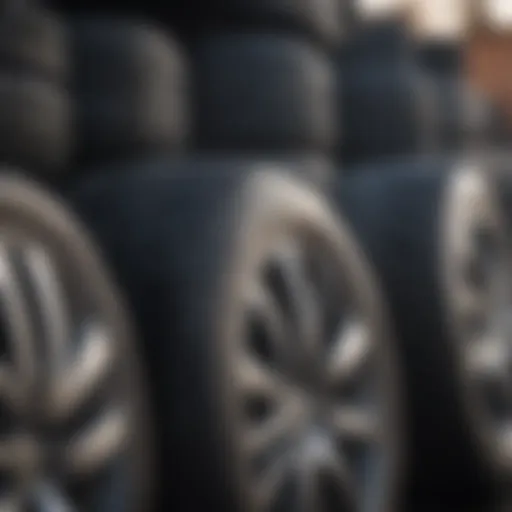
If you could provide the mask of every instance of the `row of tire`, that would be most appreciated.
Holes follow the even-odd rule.
[[[378,23],[341,45],[349,70],[340,73],[352,95],[338,119],[354,119],[338,140],[333,41],[327,35],[339,18],[324,15],[329,2],[300,9],[292,2],[231,1],[232,15],[216,16],[213,1],[199,27],[185,4],[173,17],[191,55],[192,65],[164,27],[125,20],[132,5],[110,5],[117,15],[92,15],[93,4],[61,25],[40,10],[11,6],[0,17],[1,59],[6,95],[0,98],[1,160],[51,182],[52,194],[18,177],[2,177],[0,188],[0,313],[2,317],[0,485],[0,510],[51,510],[132,511],[205,508],[242,511],[329,510],[396,511],[403,507],[453,510],[489,506],[494,498],[506,498],[512,472],[510,443],[509,256],[507,158],[448,157],[426,153],[421,129],[425,119],[417,113],[416,81],[402,50],[381,54],[368,40],[396,34],[394,24]],[[347,161],[375,160],[317,188],[308,176],[336,161],[335,146]],[[375,158],[410,153],[411,158],[383,164]],[[317,19],[327,32],[312,31]],[[367,126],[388,127],[376,135]],[[62,3],[56,7],[67,14],[71,7]]]
[[[118,158],[121,153],[127,158],[187,149],[203,152],[273,153],[273,157],[289,158],[309,164],[331,159],[351,164],[386,156],[453,151],[478,143],[481,148],[490,133],[496,139],[500,128],[491,105],[454,76],[438,77],[423,66],[400,24],[395,21],[370,23],[336,50],[313,42],[306,32],[271,31],[271,24],[243,33],[243,25],[224,31],[211,29],[186,42],[193,57],[193,66],[184,57],[184,49],[156,23],[149,24],[121,16],[75,15],[64,26],[39,10],[9,16],[2,31],[4,72],[1,98],[3,107],[1,152],[4,160],[32,168],[55,172],[64,170],[70,161],[80,167]],[[262,12],[271,8],[261,3]]]

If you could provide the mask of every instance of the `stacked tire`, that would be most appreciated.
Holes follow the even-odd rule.
[[[336,0],[320,3],[308,1],[296,5],[287,1],[259,2],[234,0],[229,2],[212,2],[209,11],[212,22],[193,43],[196,95],[195,149],[202,154],[215,155],[231,154],[247,158],[288,163],[320,183],[328,179],[333,147],[338,137],[335,108],[335,76],[330,53],[341,37],[341,17]]]
[[[65,170],[72,144],[72,110],[67,91],[67,74],[69,70],[66,35],[63,25],[49,13],[30,5],[25,7],[6,9],[1,18],[0,36],[1,40],[0,61],[0,161],[38,175],[54,176]]]
[[[486,107],[483,99],[461,94],[470,88],[438,47],[422,55],[404,33],[405,27],[390,20],[381,20],[356,31],[357,36],[345,48],[344,65],[368,78],[365,82],[354,74],[352,86],[345,70],[340,107],[350,109],[340,114],[346,136],[345,162],[351,163],[334,189],[335,197],[381,281],[399,343],[400,365],[404,372],[408,429],[403,439],[409,458],[405,501],[407,510],[487,510],[497,497],[507,496],[511,472],[502,435],[508,428],[512,403],[507,399],[511,384],[505,377],[510,343],[507,322],[502,323],[500,311],[507,310],[510,291],[510,214],[503,210],[504,204],[510,206],[510,187],[502,159],[499,165],[488,159],[464,156],[462,152],[484,145],[475,136],[490,136],[486,119],[473,110]],[[398,143],[398,134],[405,134],[412,141],[415,123],[402,124],[405,101],[404,88],[394,96],[387,91],[379,97],[361,91],[381,88],[382,76],[391,81],[400,75],[395,70],[409,59],[406,76],[411,92],[412,61],[429,87],[429,108],[432,112],[430,156],[410,144]]]
[[[21,5],[4,2],[0,15],[1,62],[0,109],[0,246],[1,398],[1,475],[0,508],[4,510],[109,510],[128,499],[136,503],[147,503],[146,474],[151,450],[145,434],[149,420],[141,367],[135,357],[136,346],[122,299],[84,229],[60,201],[34,180],[53,184],[67,173],[73,140],[71,101],[67,93],[68,49],[65,27],[50,14],[28,3]],[[118,485],[127,485],[128,492],[120,493]]]
[[[510,387],[507,369],[509,338],[507,322],[499,311],[508,310],[507,296],[510,292],[510,234],[499,193],[503,183],[497,165],[455,157],[435,158],[430,157],[356,169],[339,189],[340,204],[382,281],[400,343],[401,362],[405,372],[410,429],[407,441],[411,458],[408,487],[408,500],[410,509],[468,507],[490,507],[495,497],[506,495],[511,473],[503,433],[507,430],[512,406],[507,398]]]
[[[158,425],[158,510],[204,508],[239,511],[354,509],[397,510],[402,464],[399,433],[403,428],[394,341],[377,285],[347,227],[317,189],[296,175],[317,173],[334,140],[333,78],[327,50],[332,42],[330,11],[326,7],[287,8],[288,3],[231,2],[229,6],[238,25],[226,21],[225,32],[205,31],[203,36],[184,41],[192,53],[195,97],[190,152],[178,155],[177,144],[138,146],[136,138],[125,134],[150,124],[135,116],[168,113],[187,101],[175,91],[179,72],[165,67],[162,81],[162,58],[153,56],[154,47],[138,51],[140,32],[154,25],[133,24],[120,35],[118,18],[91,22],[82,18],[73,27],[75,79],[74,92],[79,111],[80,178],[66,188],[68,198],[95,235],[126,298],[142,337],[141,356],[147,366]],[[249,33],[249,20],[262,20]],[[364,472],[372,470],[376,477],[367,481]],[[210,19],[218,19],[213,4]],[[90,166],[92,156],[100,163]]]
[[[437,145],[437,118],[435,104],[435,90],[432,82],[420,69],[415,60],[403,17],[394,11],[365,19],[356,7],[357,1],[346,2],[351,7],[353,24],[351,34],[338,52],[338,115],[344,135],[337,148],[342,164],[350,165],[405,155],[424,154],[432,151]]]
[[[47,133],[57,109],[25,124],[39,136],[28,139],[11,123],[0,136],[5,162],[58,178],[60,191],[95,238],[93,243],[66,208],[44,191],[16,178],[0,178],[0,316],[2,323],[0,370],[1,426],[13,442],[0,443],[0,510],[73,510],[132,512],[205,509],[239,512],[280,512],[444,510],[486,506],[511,485],[512,467],[508,434],[512,421],[507,317],[510,302],[509,229],[500,204],[512,205],[503,162],[421,155],[438,145],[439,128],[431,79],[415,65],[413,50],[398,24],[382,20],[341,38],[347,13],[339,1],[275,0],[178,1],[161,5],[151,2],[60,2],[59,10],[67,15],[65,37],[51,51],[15,31],[26,8],[10,7],[3,31],[4,73],[18,95],[26,75],[51,83],[73,112],[73,125],[60,132],[74,141],[50,161],[41,152],[30,158],[16,147],[51,149]],[[329,197],[310,181],[324,181],[336,150],[345,163],[373,160],[330,182]],[[67,65],[56,57],[69,50]]]
[[[88,16],[82,15],[70,21],[73,70],[71,89],[77,105],[77,144],[75,158],[77,167],[86,169],[89,173],[94,165],[136,160],[154,156],[175,154],[183,149],[187,140],[189,128],[188,73],[186,60],[178,43],[156,24],[137,19],[124,19],[120,16]]]

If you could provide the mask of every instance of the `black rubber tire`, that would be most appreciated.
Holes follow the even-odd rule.
[[[434,73],[437,77],[447,79],[455,79],[461,76],[464,58],[463,51],[463,45],[455,43],[445,42],[447,43],[431,41],[418,45],[416,52],[417,58],[420,65],[425,67],[429,72]]]
[[[492,121],[490,107],[483,97],[463,79],[441,77],[434,80],[437,91],[439,118],[440,122],[439,129],[439,144],[438,149],[443,152],[450,151],[470,150],[477,148],[483,148],[490,136],[490,130]]]
[[[90,19],[83,17],[72,24],[73,57],[75,68],[72,88],[77,100],[78,160],[87,162],[112,158],[130,158],[157,151],[180,149],[186,141],[189,125],[187,69],[182,51],[175,41],[157,28],[137,20],[129,21],[119,17]]]
[[[213,163],[217,165],[224,163],[229,167],[236,165],[243,169],[247,167],[250,168],[257,164],[261,165],[276,166],[285,170],[296,176],[303,178],[308,182],[315,186],[319,187],[323,190],[327,190],[337,174],[333,163],[322,154],[314,153],[291,152],[287,153],[237,153],[226,151],[228,152],[196,152],[183,158],[181,162],[189,161],[188,166],[199,165],[206,169]]]
[[[69,71],[67,35],[64,25],[54,15],[42,10],[36,10],[30,7],[26,8],[22,7],[9,15],[0,15],[0,69],[4,72],[15,73],[32,76],[48,80],[55,83],[62,83],[67,79]]]
[[[196,52],[197,94],[197,118],[195,123],[198,148],[206,150],[300,151],[304,152],[330,150],[335,139],[335,94],[334,77],[327,57],[304,42],[278,35],[236,34],[223,34],[204,38]]]
[[[411,460],[409,490],[412,510],[434,508],[442,510],[487,503],[498,483],[509,482],[512,475],[512,462],[495,452],[498,445],[483,426],[467,381],[467,373],[462,370],[463,353],[461,348],[467,341],[457,321],[446,275],[447,247],[446,229],[449,217],[447,208],[456,207],[456,201],[449,196],[458,171],[465,168],[465,162],[447,158],[426,158],[418,160],[357,169],[347,175],[336,191],[339,203],[367,254],[379,273],[388,299],[401,345],[402,365],[406,374],[407,402],[411,423],[411,430],[408,443]],[[495,182],[484,166],[483,182],[494,190]],[[504,245],[508,243],[504,225],[500,224],[498,233]],[[499,208],[497,198],[493,206]]]
[[[48,175],[54,175],[64,171],[70,153],[73,140],[72,129],[72,114],[70,101],[65,90],[54,86],[49,83],[35,79],[4,74],[0,76],[0,161],[16,166],[25,167],[31,172]]]
[[[115,346],[111,367],[115,369],[115,377],[106,378],[102,390],[119,388],[127,402],[131,426],[136,434],[122,451],[123,470],[114,472],[118,476],[111,479],[111,470],[102,472],[98,487],[94,482],[94,496],[85,493],[76,501],[91,512],[106,512],[116,507],[135,512],[147,511],[153,495],[153,428],[146,380],[133,330],[124,307],[124,300],[114,284],[86,230],[64,205],[43,188],[15,175],[14,171],[4,168],[0,176],[0,218],[4,264],[8,250],[22,249],[24,242],[32,243],[46,251],[56,272],[50,275],[49,289],[54,286],[67,294],[40,309],[35,307],[41,297],[30,284],[26,270],[15,277],[22,281],[26,308],[31,312],[29,325],[25,325],[25,334],[37,325],[37,342],[32,347],[38,372],[46,375],[48,351],[54,336],[59,337],[59,305],[60,299],[65,299],[67,319],[76,329],[76,321],[87,323],[91,315],[96,315],[107,324]],[[50,458],[58,453],[56,447],[68,451],[73,440],[63,436],[83,432],[86,425],[90,425],[90,417],[96,406],[91,408],[91,402],[102,405],[97,400],[102,392],[82,403],[79,418],[73,416],[65,429],[48,430],[41,421],[40,412],[48,412],[44,407],[55,402],[45,400],[40,390],[46,390],[44,376],[35,393],[39,402],[32,402],[31,416],[22,416],[20,430],[34,428],[31,432]],[[76,497],[70,489],[75,481],[62,478],[53,465],[47,465],[46,459],[40,459],[38,477],[30,480],[22,492],[28,495],[46,478],[68,492],[67,498]],[[3,363],[13,356],[6,348],[10,329],[2,328]],[[23,253],[14,252],[19,258],[10,257],[15,263],[4,267],[9,271],[22,264]],[[72,341],[66,337],[66,350],[74,352],[79,349],[77,331],[73,329],[75,347],[67,346]],[[1,497],[7,500],[9,487],[2,486]],[[55,294],[45,288],[53,300]],[[62,502],[54,499],[53,507]],[[8,278],[1,281],[4,288]],[[67,359],[75,359],[67,352]],[[22,477],[22,471],[13,482]],[[115,468],[120,466],[117,458]],[[85,312],[87,317],[80,316]]]
[[[342,15],[339,2],[335,0],[246,0],[211,1],[199,0],[191,4],[197,4],[208,20],[219,25],[251,29],[261,29],[280,32],[288,30],[300,37],[309,37],[329,47],[337,45],[342,40]]]
[[[498,105],[492,103],[492,101],[489,101],[489,114],[488,123],[486,127],[486,144],[491,146],[493,148],[498,148],[504,150],[507,148],[512,140],[512,131],[509,119]]]
[[[438,125],[436,106],[436,90],[432,81],[406,60],[399,58],[396,61],[352,58],[344,54],[339,61],[338,74],[338,112],[343,136],[338,147],[341,160],[348,165],[352,165],[383,158],[393,157],[398,155],[425,154],[437,147]]]
[[[354,65],[365,65],[370,62],[381,65],[384,59],[388,65],[395,67],[397,62],[411,59],[412,55],[411,42],[406,24],[400,19],[386,19],[362,20],[357,13],[352,13],[354,28],[352,36],[341,48],[343,59],[349,61]]]
[[[158,407],[163,443],[161,469],[166,477],[163,511],[177,505],[179,510],[191,510],[195,507],[235,511],[257,510],[238,468],[239,451],[237,423],[229,413],[233,360],[227,362],[226,343],[236,342],[231,335],[220,336],[226,327],[237,323],[234,303],[240,304],[244,278],[252,265],[246,253],[249,242],[256,255],[263,248],[270,233],[292,233],[305,223],[315,230],[330,223],[321,211],[326,212],[323,200],[310,189],[280,173],[243,169],[235,165],[205,163],[204,168],[196,165],[196,173],[186,168],[141,168],[127,175],[103,174],[74,188],[70,195],[77,209],[98,237],[120,282],[127,292],[146,342]],[[339,228],[339,242],[346,252],[346,264],[351,268],[349,289],[366,290],[368,301],[372,296],[362,258],[344,228]],[[394,483],[385,491],[380,510],[395,511]],[[384,354],[391,346],[383,339]],[[393,387],[391,373],[386,382]],[[393,481],[395,476],[392,469],[388,475]],[[220,387],[228,378],[228,388]]]
[[[138,0],[52,0],[55,6],[69,10],[98,8],[122,12],[127,10],[136,15],[144,15],[171,26],[176,30],[181,30],[186,27],[188,37],[192,33],[198,34],[215,25],[218,29],[233,28],[291,32],[301,37],[309,38],[324,45],[331,47],[339,43],[342,33],[342,17],[339,0],[174,0],[173,2],[163,3],[152,0],[143,4]]]

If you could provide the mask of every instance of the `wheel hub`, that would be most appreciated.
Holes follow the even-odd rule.
[[[285,511],[295,507],[308,511],[352,510],[365,501],[369,486],[381,484],[368,478],[368,470],[382,454],[380,447],[382,433],[379,428],[378,389],[372,379],[375,373],[366,371],[372,358],[374,344],[362,315],[355,314],[356,307],[332,292],[332,285],[326,294],[321,288],[326,282],[319,282],[309,270],[304,248],[290,243],[269,264],[271,268],[257,285],[247,300],[248,331],[247,344],[243,344],[235,373],[235,379],[242,403],[257,399],[260,403],[259,414],[245,416],[242,440],[254,492],[259,497],[257,510]],[[330,295],[330,303],[323,304],[325,295]]]
[[[108,471],[124,452],[129,428],[128,408],[106,383],[111,379],[115,361],[114,341],[94,305],[86,305],[84,289],[68,288],[68,276],[46,250],[26,240],[22,244],[16,236],[16,244],[0,239],[0,312],[2,340],[0,362],[0,510],[22,510],[24,506],[31,504],[44,510],[65,511],[84,507],[89,510],[90,490],[94,495],[95,479],[100,472]]]
[[[470,409],[477,408],[479,420],[498,452],[512,458],[512,435],[507,434],[512,431],[512,327],[511,321],[512,293],[509,259],[504,227],[496,206],[498,202],[490,187],[486,176],[476,168],[466,168],[454,176],[453,187],[449,201],[448,232],[449,255],[448,272],[449,291],[454,294],[455,315],[456,323],[461,329],[460,334],[466,382],[474,394],[467,398]]]

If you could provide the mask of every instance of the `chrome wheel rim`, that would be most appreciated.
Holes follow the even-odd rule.
[[[387,399],[378,384],[380,376],[375,369],[378,340],[370,328],[365,310],[349,289],[338,286],[345,276],[341,276],[339,261],[331,254],[313,250],[314,244],[300,243],[293,239],[285,239],[262,265],[259,273],[249,286],[244,302],[246,329],[235,363],[234,383],[244,427],[242,432],[243,456],[256,511],[305,511],[355,510],[374,511],[382,497],[385,467],[385,438],[381,413]]]
[[[447,238],[450,258],[447,268],[450,293],[452,299],[455,324],[461,328],[460,344],[464,371],[471,393],[470,402],[475,405],[494,444],[493,450],[503,458],[512,462],[512,286],[509,253],[496,197],[486,176],[477,169],[469,167],[455,174],[451,189]]]
[[[73,269],[74,263],[60,258],[44,245],[18,233],[0,238],[0,318],[2,331],[0,367],[0,510],[12,512],[27,510],[66,512],[95,508],[106,481],[114,482],[131,432],[130,402],[121,384],[117,342],[113,327],[88,292],[89,283],[80,281]]]

